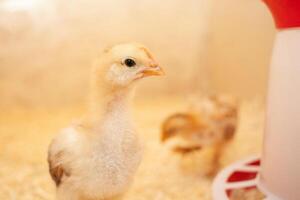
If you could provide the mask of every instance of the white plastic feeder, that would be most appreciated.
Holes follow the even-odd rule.
[[[259,188],[265,195],[267,200],[296,200],[300,199],[300,0],[264,0],[271,11],[277,28],[277,32],[275,40],[270,71],[268,96],[267,101],[267,106],[266,125],[263,152],[261,162],[260,173],[254,176],[253,173],[251,182],[246,175],[236,174],[241,176],[239,181],[234,184],[228,182],[231,176],[242,168],[249,172],[249,163],[259,159],[257,158],[249,158],[251,160],[241,161],[228,167],[219,174],[216,178],[213,185],[213,196],[215,200],[223,200],[230,199],[230,188],[250,189]]]

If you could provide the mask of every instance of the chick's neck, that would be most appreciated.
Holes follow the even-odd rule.
[[[124,87],[120,88],[111,86],[107,86],[92,86],[88,111],[85,122],[84,121],[85,125],[91,128],[94,128],[101,124],[107,117],[113,113],[116,115],[120,115],[124,113],[128,114],[128,118],[130,115],[131,100],[133,95],[133,87]]]

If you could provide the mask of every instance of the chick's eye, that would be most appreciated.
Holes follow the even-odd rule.
[[[137,64],[136,63],[133,59],[127,58],[126,60],[125,58],[124,64],[128,67],[133,67]]]

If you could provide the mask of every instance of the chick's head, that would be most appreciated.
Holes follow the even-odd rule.
[[[93,74],[97,76],[96,80],[100,81],[100,80],[110,84],[114,87],[128,87],[136,81],[145,77],[157,75],[163,75],[164,73],[162,69],[158,64],[150,52],[147,48],[139,44],[133,43],[125,43],[123,44],[119,44],[105,50],[98,60],[94,69],[95,70]]]
[[[178,136],[189,137],[194,133],[198,131],[202,128],[201,125],[198,120],[194,115],[186,113],[178,113],[171,116],[166,119],[162,126],[161,141],[164,142],[169,139],[175,137],[173,136]]]

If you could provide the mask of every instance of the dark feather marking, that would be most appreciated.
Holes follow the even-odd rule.
[[[60,185],[63,177],[64,176],[70,177],[70,173],[65,170],[62,165],[63,164],[57,164],[57,163],[62,157],[64,152],[62,151],[60,151],[54,155],[50,155],[49,153],[48,157],[49,171],[51,176],[57,187]]]
[[[195,146],[191,147],[176,147],[172,150],[177,153],[182,153],[180,154],[184,155],[197,151],[202,149],[202,147],[200,146]]]

